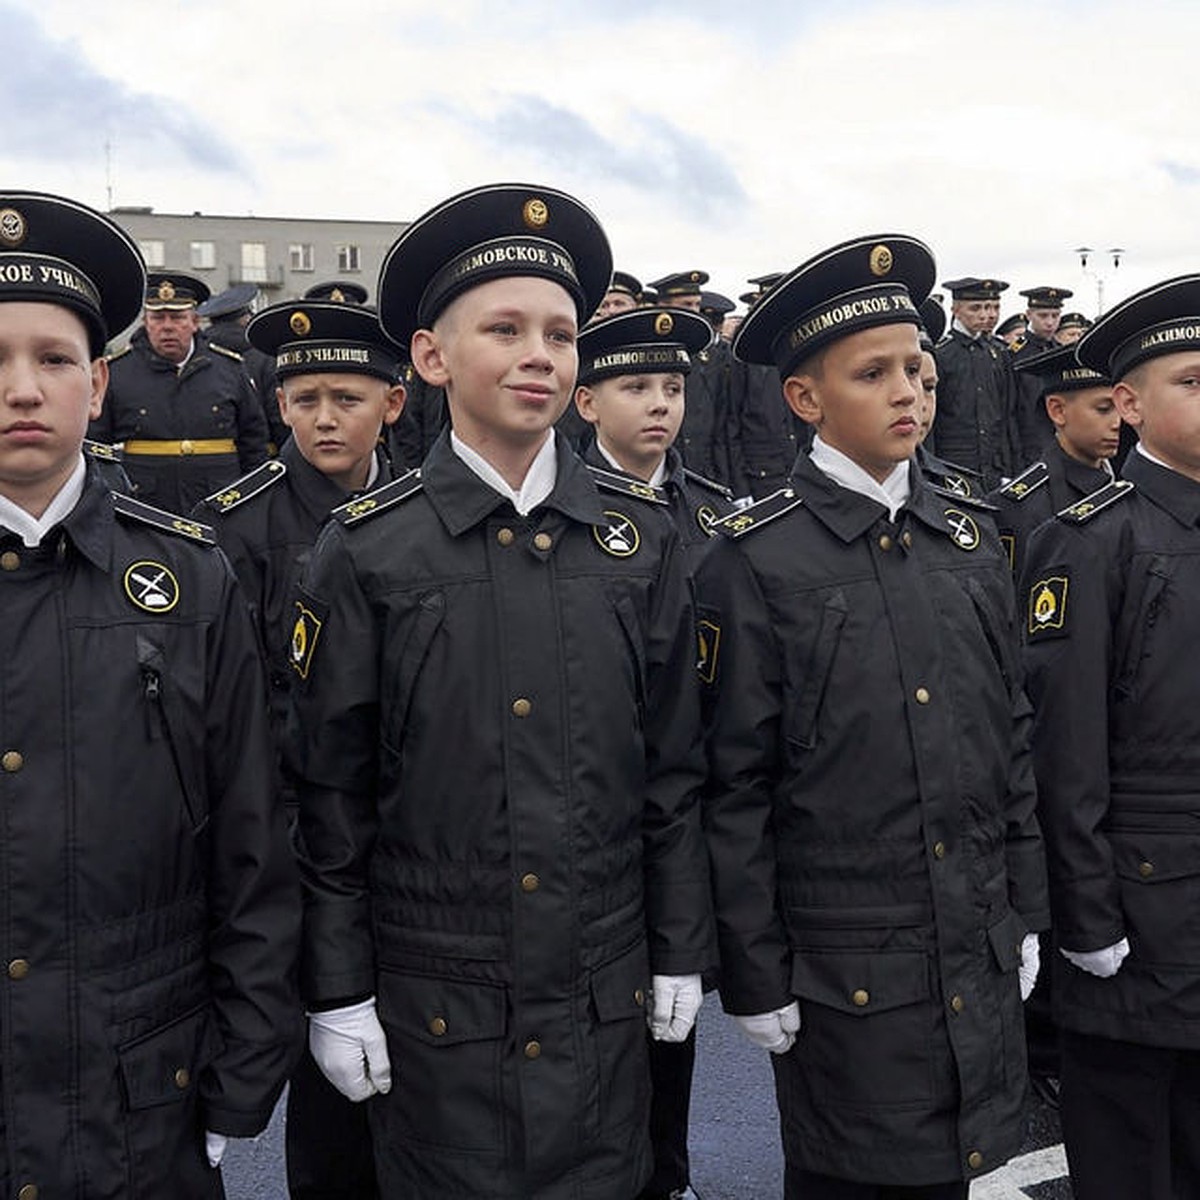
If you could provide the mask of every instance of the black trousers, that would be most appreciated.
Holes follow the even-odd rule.
[[[1192,1200],[1200,1195],[1200,1051],[1152,1047],[1064,1031],[1062,1036],[1061,1113],[1064,1138],[1075,1200]]]
[[[291,1200],[377,1200],[378,1192],[367,1108],[369,1102],[355,1103],[345,1098],[326,1080],[307,1048],[290,1081],[286,1110],[285,1147],[288,1188]]]
[[[928,1185],[886,1185],[848,1181],[797,1169],[788,1164],[785,1168],[784,1200],[967,1200],[969,1184],[963,1181]]]
[[[655,1200],[687,1187],[689,1182],[688,1136],[690,1100],[696,1048],[696,1033],[694,1027],[683,1043],[657,1042],[647,1034],[652,1091],[650,1118],[650,1135],[654,1160],[654,1170],[651,1179],[639,1196],[639,1200]]]

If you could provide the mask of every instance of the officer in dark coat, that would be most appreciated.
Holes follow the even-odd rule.
[[[126,469],[138,498],[172,512],[187,513],[201,498],[266,460],[268,433],[262,406],[245,372],[240,354],[197,337],[196,306],[210,295],[204,282],[182,274],[155,273],[149,276],[144,307],[144,322],[126,348],[111,358],[109,387],[101,414],[89,425],[89,438],[123,445]]]
[[[1062,1038],[1062,1120],[1076,1200],[1162,1200],[1200,1195],[1200,730],[1200,680],[1192,661],[1200,634],[1200,275],[1192,274],[1146,288],[1105,314],[1076,348],[1081,363],[1113,378],[1116,407],[1141,438],[1118,479],[1041,527],[1030,544],[1023,584],[1029,692],[1036,707],[1035,752],[1041,816],[1047,840],[1054,934],[1054,1011]]]
[[[1022,468],[1042,456],[1046,446],[1054,436],[1054,428],[1048,419],[1042,400],[1042,391],[1037,373],[1023,372],[1019,368],[1031,359],[1048,353],[1059,345],[1055,337],[1061,316],[1064,300],[1072,296],[1073,292],[1062,287],[1040,286],[1023,290],[1019,293],[1027,299],[1026,333],[1011,344],[1012,362],[1015,369],[1015,419],[1018,456],[1014,461],[1014,469]]]
[[[243,366],[262,405],[269,432],[269,453],[274,456],[288,436],[288,429],[280,416],[276,395],[276,380],[274,360],[250,344],[246,335],[246,328],[253,314],[254,304],[258,297],[258,287],[251,282],[233,286],[197,305],[197,315],[209,322],[199,335],[214,346],[220,346],[241,356]]]
[[[254,633],[233,575],[206,528],[110,492],[80,447],[88,417],[98,414],[107,381],[105,338],[137,317],[145,273],[136,245],[109,219],[67,199],[11,190],[0,194],[0,622],[5,681],[0,689],[0,797],[6,821],[0,851],[5,906],[0,941],[7,968],[0,1024],[0,1195],[87,1198],[91,1200],[218,1200],[224,1194],[218,1169],[227,1138],[256,1135],[266,1126],[292,1063],[300,1026],[294,979],[300,915],[296,875],[273,785],[262,673]]]
[[[292,434],[278,457],[202,502],[195,515],[212,523],[251,603],[268,661],[273,729],[282,740],[291,684],[291,608],[303,565],[329,512],[362,491],[386,485],[393,475],[380,441],[381,431],[396,420],[405,399],[399,378],[401,350],[381,330],[374,309],[327,302],[289,301],[260,312],[247,328],[248,339],[279,370],[283,416]],[[336,1092],[306,1053],[292,1077],[288,1093],[286,1143],[289,1192],[294,1200],[369,1200],[378,1193],[366,1110]]]
[[[368,298],[368,289],[358,282],[345,280],[330,280],[313,285],[304,292],[303,299],[308,300],[351,305],[366,305]]]
[[[1007,345],[992,333],[999,315],[999,296],[1009,285],[1002,280],[967,277],[944,282],[952,297],[951,328],[936,346],[939,414],[929,449],[944,459],[958,463],[982,475],[988,490],[1013,474],[1016,465],[1015,386]]]
[[[603,296],[612,268],[606,240],[593,215],[570,196],[544,187],[504,184],[472,189],[414,221],[387,254],[378,287],[381,323],[429,381],[446,387],[453,422],[419,472],[338,509],[318,540],[295,606],[296,744],[306,895],[304,975],[313,1057],[347,1096],[368,1098],[382,1195],[427,1200],[460,1195],[526,1200],[635,1195],[650,1175],[645,1024],[667,1041],[686,1038],[700,1002],[700,973],[711,961],[709,890],[697,801],[703,766],[694,675],[694,627],[678,536],[666,514],[629,478],[598,479],[552,431],[576,379],[575,331]]]
[[[1000,1165],[1023,1141],[1026,1076],[1021,1000],[1036,976],[1035,930],[1046,925],[1046,896],[1010,577],[991,523],[972,501],[931,488],[910,463],[917,436],[917,310],[935,276],[930,251],[912,238],[881,234],[837,246],[796,269],[752,309],[733,343],[738,357],[777,363],[791,405],[818,428],[812,451],[796,460],[790,487],[723,520],[696,580],[710,767],[705,819],[713,869],[723,1003],[753,1042],[773,1053],[790,1200],[966,1197],[969,1179]]]

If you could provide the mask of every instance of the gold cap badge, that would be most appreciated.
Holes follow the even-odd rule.
[[[289,320],[289,326],[293,333],[299,336],[307,336],[311,331],[312,326],[311,321],[307,314],[301,311],[296,311],[291,316]]]
[[[330,301],[338,303],[346,303],[346,298],[344,293],[341,288],[334,287],[330,293]]]
[[[169,301],[175,299],[176,291],[171,281],[167,280],[160,283],[157,288],[157,299],[164,301]]]
[[[872,274],[878,277],[886,276],[892,269],[894,259],[891,249],[882,243],[874,247],[870,253],[869,264]]]
[[[674,324],[672,316],[666,313],[661,313],[656,318],[654,324],[655,333],[664,336],[672,331]]]
[[[25,220],[21,213],[11,208],[0,209],[0,242],[7,246],[14,247],[18,245],[25,239],[27,228]]]
[[[547,206],[544,200],[535,197],[526,201],[523,207],[522,215],[525,225],[532,229],[540,229],[547,223],[549,215]]]

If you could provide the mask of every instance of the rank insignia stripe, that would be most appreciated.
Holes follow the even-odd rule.
[[[1135,486],[1131,481],[1118,479],[1111,482],[1082,500],[1056,514],[1058,519],[1068,523],[1083,524],[1120,499],[1130,494],[1135,490]]]
[[[166,532],[181,535],[193,541],[213,547],[217,542],[212,527],[177,515],[137,500],[123,494],[114,492],[110,495],[114,512],[122,518],[134,520]]]
[[[712,620],[702,619],[697,624],[698,651],[697,670],[701,681],[710,686],[715,682],[718,664],[721,636],[721,626]]]
[[[669,506],[669,499],[665,491],[639,480],[600,468],[590,464],[585,464],[594,482],[600,490],[625,495],[630,495],[649,502]]]
[[[1064,574],[1049,576],[1039,580],[1031,586],[1028,599],[1028,633],[1030,637],[1046,634],[1051,631],[1066,632],[1066,623],[1069,577]]]
[[[1047,482],[1049,478],[1049,471],[1045,462],[1038,461],[1032,465],[1001,488],[999,494],[1007,498],[1020,502],[1024,500],[1038,488]]]
[[[714,523],[713,530],[733,539],[758,529],[803,504],[803,499],[791,488],[782,488],[747,507],[730,514]]]
[[[641,542],[640,533],[632,518],[621,512],[614,510],[604,510],[604,515],[608,520],[608,524],[593,526],[593,535],[599,547],[612,556],[622,558],[631,557],[639,550]]]
[[[323,625],[322,619],[310,608],[301,601],[297,600],[294,605],[296,612],[296,617],[293,627],[289,653],[289,660],[293,668],[302,679],[307,680],[315,652]]]
[[[355,498],[332,510],[331,516],[345,527],[351,527],[387,511],[403,501],[415,495],[423,489],[423,485],[420,468],[416,468],[397,479],[361,496]]]
[[[231,483],[225,488],[206,497],[205,502],[221,512],[228,512],[261,494],[284,477],[288,471],[286,465],[278,460],[271,460]]]
[[[159,615],[169,612],[176,607],[180,596],[178,579],[167,565],[152,559],[140,559],[129,565],[123,575],[123,584],[126,596],[135,606],[143,611]]]

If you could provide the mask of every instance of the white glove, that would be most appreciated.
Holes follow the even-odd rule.
[[[735,1021],[749,1040],[756,1046],[776,1054],[785,1053],[791,1048],[800,1029],[801,1022],[798,1003],[793,1001],[782,1008],[766,1013],[747,1016],[734,1016]]]
[[[376,1015],[375,999],[372,997],[357,1004],[338,1009],[309,1014],[309,1047],[314,1059],[329,1082],[351,1101],[362,1101],[377,1093],[387,1093],[391,1087],[391,1070],[385,1035]]]
[[[1022,942],[1018,967],[1018,976],[1021,1001],[1026,1001],[1033,992],[1040,969],[1040,950],[1038,934],[1031,932],[1026,934]]]
[[[205,1131],[205,1146],[208,1163],[214,1169],[220,1166],[226,1149],[228,1140],[226,1136],[212,1131]]]
[[[702,1002],[702,983],[700,974],[680,976],[653,975],[651,983],[651,1006],[646,1018],[653,1040],[674,1043],[684,1042],[690,1032]]]
[[[1109,978],[1116,975],[1123,961],[1131,951],[1127,938],[1122,938],[1119,942],[1097,951],[1087,952],[1076,952],[1061,948],[1061,953],[1075,966],[1099,978]]]

